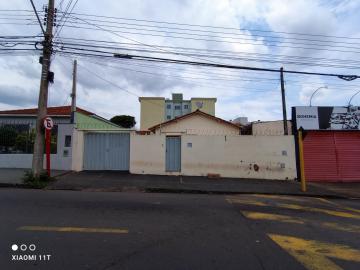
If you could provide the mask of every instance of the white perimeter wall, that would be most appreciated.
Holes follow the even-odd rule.
[[[222,177],[247,178],[276,179],[296,179],[295,149],[293,136],[213,136],[183,135],[181,139],[181,159],[182,161],[180,174],[184,175],[201,176],[205,176],[209,174],[218,174]],[[130,173],[145,174],[169,174],[165,172],[165,154],[166,136],[152,135],[147,136],[133,135],[131,139],[130,168]],[[187,143],[191,143],[191,148]],[[255,170],[258,165],[259,170]]]
[[[72,135],[73,131],[73,124],[58,124],[58,135],[57,150],[57,154],[50,154],[51,169],[58,170],[71,170],[72,166],[72,152],[71,147],[65,147],[65,135]],[[32,169],[32,162],[33,154],[0,154],[0,168],[17,168]],[[46,158],[44,154],[44,170],[46,165],[45,162]],[[72,145],[73,143],[73,137],[72,139]]]

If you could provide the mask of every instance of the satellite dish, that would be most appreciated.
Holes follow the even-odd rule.
[[[197,102],[195,103],[197,108],[199,109],[203,107],[203,102]]]

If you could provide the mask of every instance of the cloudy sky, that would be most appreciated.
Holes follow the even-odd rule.
[[[139,107],[138,96],[154,96],[171,97],[171,93],[183,93],[185,98],[198,97],[217,97],[216,115],[227,120],[246,115],[251,120],[273,120],[282,118],[279,73],[234,70],[143,61],[79,55],[79,48],[126,54],[255,67],[270,68],[315,72],[360,75],[360,0],[354,0],[199,0],[104,0],[100,1],[70,0],[56,0],[55,4],[58,8],[59,27],[54,28],[56,49],[51,68],[55,73],[55,81],[49,89],[49,107],[69,104],[72,79],[72,60],[78,59],[78,106],[108,118],[120,114],[134,115],[139,123]],[[38,62],[39,51],[1,51],[6,47],[0,46],[0,110],[37,106],[41,67]],[[308,105],[310,96],[316,88],[328,86],[319,90],[313,100],[313,105],[346,105],[351,96],[360,89],[360,79],[348,82],[335,77],[311,76],[285,74],[287,107],[289,118],[291,106]],[[0,24],[2,36],[38,36],[41,32],[29,0],[13,0],[0,2]],[[45,0],[33,0],[42,18]],[[72,10],[71,14],[61,20],[62,12]],[[360,101],[360,93],[351,103],[358,105]],[[21,44],[11,48],[22,48]]]

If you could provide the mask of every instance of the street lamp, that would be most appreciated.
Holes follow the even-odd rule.
[[[312,94],[310,98],[310,106],[312,106],[311,102],[313,97],[318,90],[325,88],[326,88],[327,90],[328,86],[323,86],[318,88],[312,93]]]
[[[350,99],[348,103],[348,107],[352,106],[351,105],[351,102],[354,97],[358,94],[360,93],[360,90],[356,92]]]

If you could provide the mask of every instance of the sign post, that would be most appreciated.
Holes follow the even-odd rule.
[[[51,144],[51,129],[53,128],[54,124],[52,118],[48,117],[45,117],[44,120],[45,134],[45,138],[46,162],[46,168],[48,176],[50,177],[50,162]]]

